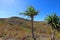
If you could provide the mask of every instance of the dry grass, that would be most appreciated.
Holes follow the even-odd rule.
[[[0,37],[4,37],[4,38],[17,38],[17,39],[22,40],[22,39],[26,38],[26,40],[30,39],[29,40],[33,40],[31,36],[31,21],[20,18],[15,18],[14,16],[13,18],[8,18],[8,19],[2,19],[3,21],[1,21],[1,19],[0,19]],[[40,38],[40,34],[45,34],[45,37],[46,35],[50,35],[51,34],[51,28],[50,28],[50,25],[47,24],[46,22],[36,22],[36,21],[34,21],[34,31],[35,31],[35,34],[38,34],[36,36],[38,35],[39,37],[37,40]],[[50,37],[49,38],[47,37],[48,39],[50,39]],[[59,34],[60,35],[60,34]],[[43,37],[42,38],[43,38]],[[59,37],[58,38],[59,38]],[[43,39],[42,40],[43,40]]]

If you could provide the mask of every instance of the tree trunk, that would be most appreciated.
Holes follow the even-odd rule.
[[[55,40],[55,29],[52,33],[51,40]]]
[[[32,29],[32,36],[34,40],[36,40],[34,33],[33,22],[33,18],[35,17],[31,17],[31,21]]]

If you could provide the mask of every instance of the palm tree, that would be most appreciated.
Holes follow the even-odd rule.
[[[31,22],[32,30],[32,36],[34,40],[36,40],[35,35],[34,37],[34,33],[33,22],[34,16],[38,14],[38,11],[34,9],[35,8],[31,6],[23,13],[19,13],[22,14],[23,14],[30,17],[31,18]]]
[[[45,19],[48,23],[49,24],[51,25],[53,32],[52,31],[52,36],[51,40],[55,40],[55,31],[57,30],[59,33],[60,29],[60,25],[59,27],[60,23],[60,19],[55,13],[51,15],[50,15]]]

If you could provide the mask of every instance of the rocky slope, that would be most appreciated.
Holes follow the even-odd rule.
[[[6,38],[6,39],[10,38],[14,38],[22,40],[23,39],[27,37],[31,37],[31,21],[29,20],[17,17],[12,17],[8,18],[0,18],[0,37]],[[45,22],[43,22],[39,21],[41,22],[34,21],[34,29],[36,37],[38,37],[41,33],[42,34],[45,34],[50,35],[51,34],[51,30],[50,25],[49,25]],[[37,35],[38,35],[38,36],[37,36]]]

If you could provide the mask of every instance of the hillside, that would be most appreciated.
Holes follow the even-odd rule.
[[[31,36],[31,21],[29,20],[17,17],[11,17],[9,18],[0,18],[0,37],[9,38],[16,38],[22,40],[23,38]],[[40,22],[34,21],[34,30],[37,38],[38,36],[36,35],[45,34],[50,35],[51,33],[51,29],[49,25],[45,22],[39,21]]]

